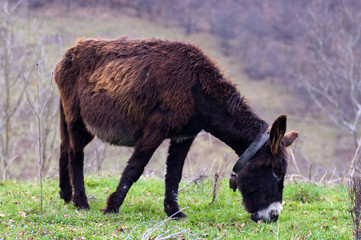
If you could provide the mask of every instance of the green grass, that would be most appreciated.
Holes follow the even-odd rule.
[[[10,181],[0,182],[0,239],[140,239],[148,233],[147,239],[154,239],[168,236],[184,231],[184,233],[174,237],[174,239],[329,239],[353,239],[351,221],[348,209],[348,200],[347,189],[343,186],[327,187],[319,187],[312,184],[287,184],[284,191],[284,208],[279,219],[276,223],[254,223],[242,205],[242,198],[239,192],[234,193],[228,188],[227,180],[223,180],[214,205],[209,205],[212,199],[212,180],[206,179],[197,184],[193,183],[186,185],[179,193],[179,203],[188,217],[185,221],[168,220],[163,210],[164,183],[160,180],[154,179],[141,179],[132,187],[118,214],[104,215],[102,211],[106,205],[106,198],[116,188],[119,176],[93,176],[86,178],[86,187],[91,209],[90,211],[79,211],[71,204],[66,204],[58,197],[58,180],[44,180],[44,211],[40,222],[40,190],[39,183],[18,183]],[[183,187],[187,182],[181,182]]]

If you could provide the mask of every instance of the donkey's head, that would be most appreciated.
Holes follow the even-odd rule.
[[[299,134],[294,131],[286,133],[286,121],[287,119],[285,115],[280,115],[275,121],[272,126],[268,138],[268,133],[263,134],[262,137],[258,137],[252,144],[256,147],[247,158],[245,162],[239,166],[234,168],[234,173],[230,180],[230,187],[236,189],[236,184],[243,197],[243,203],[247,211],[252,213],[251,218],[255,221],[261,220],[268,221],[276,221],[279,217],[282,206],[282,195],[284,184],[284,179],[287,168],[287,156],[286,147],[292,144]],[[243,155],[246,155],[248,148]]]

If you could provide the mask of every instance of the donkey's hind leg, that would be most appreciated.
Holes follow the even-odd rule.
[[[164,210],[168,216],[177,219],[187,217],[184,213],[179,210],[178,201],[178,190],[180,179],[181,181],[183,167],[185,159],[194,139],[195,138],[190,138],[180,142],[176,141],[171,141],[171,144],[169,148],[169,154],[167,160],[167,170],[165,180],[165,189]]]
[[[64,112],[63,107],[61,101],[60,102],[60,123],[61,143],[60,148],[59,171],[59,177],[60,197],[67,203],[71,201],[72,197],[72,188],[70,180],[69,171],[69,163],[68,165],[69,159],[69,135],[66,121],[65,120]]]
[[[73,196],[73,201],[74,205],[81,209],[89,209],[89,207],[85,190],[84,181],[83,164],[84,166],[84,147],[93,139],[93,135],[90,134],[86,129],[83,122],[80,118],[75,121],[68,123],[69,137],[70,141],[69,154],[69,166],[71,181],[73,188],[74,193]]]

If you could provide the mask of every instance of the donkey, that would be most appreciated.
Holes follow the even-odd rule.
[[[117,213],[133,183],[138,180],[150,158],[164,139],[170,139],[169,153],[166,163],[164,210],[167,215],[176,218],[187,217],[178,207],[178,189],[186,156],[196,135],[203,129],[227,144],[240,156],[246,151],[248,156],[240,158],[236,165],[230,182],[240,190],[246,210],[251,213],[254,220],[276,221],[280,213],[284,178],[287,167],[287,154],[285,150],[297,137],[297,132],[286,133],[286,116],[282,115],[273,123],[270,132],[268,124],[257,116],[233,84],[224,77],[214,62],[198,48],[190,44],[180,42],[154,39],[136,40],[124,38],[115,40],[91,39],[79,39],[73,47],[69,48],[55,68],[54,79],[60,92],[60,126],[61,136],[59,172],[60,197],[66,202],[73,201],[74,205],[80,209],[89,209],[84,183],[83,169],[84,161],[83,149],[95,136],[107,143],[122,146],[134,146],[134,151],[123,172],[117,189],[108,198],[105,213]],[[251,144],[258,147],[248,148]]]

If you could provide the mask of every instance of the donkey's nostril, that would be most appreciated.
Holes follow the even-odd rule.
[[[277,221],[277,220],[279,216],[279,214],[277,210],[271,210],[270,213],[270,220],[273,221]]]
[[[258,222],[260,219],[258,216],[258,214],[256,212],[251,214],[251,218],[254,222]]]

